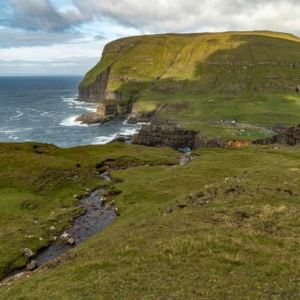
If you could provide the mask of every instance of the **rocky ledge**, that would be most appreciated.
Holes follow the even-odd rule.
[[[170,147],[175,149],[182,148],[190,148],[191,150],[195,150],[201,148],[222,148],[226,146],[227,141],[219,137],[216,137],[211,140],[204,139],[197,134],[200,132],[193,130],[186,130],[173,126],[168,126],[146,125],[142,125],[141,129],[137,134],[133,135],[132,140],[132,144],[139,144],[148,146],[165,147]]]
[[[81,124],[85,124],[90,125],[100,123],[102,124],[112,119],[108,117],[105,117],[94,114],[85,114],[76,118],[76,122],[77,121],[81,122]]]
[[[164,147],[170,147],[175,149],[188,147],[192,150],[203,148],[213,148],[236,147],[244,146],[254,144],[266,145],[275,143],[293,146],[300,143],[300,123],[297,126],[291,127],[289,129],[274,136],[256,140],[254,141],[244,141],[226,140],[219,137],[215,137],[211,140],[205,139],[200,136],[198,131],[181,129],[174,126],[170,126],[142,125],[141,130],[132,137],[132,143],[149,146]]]

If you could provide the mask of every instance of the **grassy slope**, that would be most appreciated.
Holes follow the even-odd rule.
[[[300,190],[298,181],[300,150],[274,150],[270,148],[247,147],[238,149],[208,149],[196,151],[198,158],[187,165],[174,167],[162,166],[152,166],[133,168],[127,170],[111,171],[112,177],[123,182],[113,188],[123,192],[114,199],[121,214],[112,226],[88,239],[85,243],[70,252],[70,260],[54,269],[35,274],[1,290],[2,299],[187,299],[300,299],[299,278],[299,200]],[[54,158],[68,157],[71,161],[82,162],[89,156],[86,166],[91,166],[105,157],[101,147],[92,146],[58,151]],[[162,160],[151,156],[158,163],[174,156],[174,152],[149,148],[116,144],[110,148],[110,157],[117,157],[124,149],[142,160],[149,154],[156,155],[165,155]],[[188,205],[183,209],[178,209],[178,205]],[[95,152],[102,153],[98,159]]]
[[[73,206],[77,203],[74,195],[84,195],[88,188],[93,190],[107,184],[101,178],[95,166],[109,158],[117,160],[116,164],[120,165],[153,164],[172,161],[172,158],[168,156],[172,150],[165,150],[164,154],[154,149],[131,147],[124,145],[88,146],[69,149],[61,149],[55,146],[32,143],[20,144],[16,143],[12,144],[0,143],[0,203],[1,209],[0,232],[0,279],[9,269],[25,264],[25,259],[22,255],[22,249],[27,247],[34,251],[52,241],[54,236],[58,233],[69,223],[72,216],[79,212],[78,208]],[[54,226],[56,230],[50,231],[50,226]]]
[[[300,111],[300,97],[294,88],[299,85],[300,75],[300,68],[281,64],[285,62],[289,63],[299,62],[300,45],[297,37],[282,33],[253,31],[255,32],[238,32],[195,34],[172,34],[132,37],[121,40],[132,43],[132,47],[112,51],[110,46],[104,52],[100,63],[86,75],[81,85],[88,85],[107,65],[112,65],[111,76],[124,76],[143,79],[143,83],[118,80],[110,80],[109,89],[121,91],[130,99],[137,101],[135,105],[141,113],[151,111],[161,104],[168,102],[183,102],[187,104],[187,109],[178,113],[162,112],[162,117],[194,123],[195,128],[202,126],[202,122],[231,119],[235,118],[242,123],[273,125],[279,123],[286,125],[297,124]],[[263,62],[278,62],[278,65],[268,64],[259,64]],[[247,65],[234,65],[236,62],[247,62]],[[221,65],[210,63],[220,61]],[[168,90],[168,86],[176,87]],[[215,102],[208,102],[211,98]],[[119,41],[110,43],[113,45]]]

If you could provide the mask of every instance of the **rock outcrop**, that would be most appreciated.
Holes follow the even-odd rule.
[[[124,102],[114,102],[106,100],[102,102],[98,102],[97,108],[96,113],[92,114],[85,114],[80,116],[76,118],[76,122],[77,120],[83,124],[92,125],[90,124],[104,123],[110,120],[112,120],[118,118],[127,116],[129,110],[128,103]]]
[[[78,100],[81,101],[92,102],[96,103],[100,101],[102,99],[106,99],[107,86],[110,72],[111,68],[109,67],[108,67],[96,77],[94,81],[90,84],[86,86],[79,86],[79,93]]]
[[[133,135],[132,140],[132,144],[140,144],[142,145],[162,147],[165,146],[173,148],[182,148],[187,147],[193,149],[196,139],[198,132],[191,130],[183,130],[176,127],[166,126],[146,125],[142,125],[141,129],[137,134]]]
[[[173,126],[169,126],[161,125],[163,126],[151,125],[142,125],[141,130],[137,134],[133,135],[132,139],[132,143],[137,144],[149,146],[164,147],[170,147],[175,149],[182,148],[189,148],[192,150],[203,148],[222,148],[233,145],[220,137],[216,137],[210,140],[205,139],[198,135],[199,132],[194,130],[186,130]]]
[[[110,119],[107,117],[98,116],[97,114],[85,114],[76,118],[76,121],[81,122],[81,124],[85,124],[89,125],[101,123],[102,124],[108,121]]]
[[[281,132],[277,135],[277,139],[276,142],[280,144],[286,144],[292,146],[296,146],[294,145],[300,144],[300,124],[297,125],[289,128],[285,131]]]

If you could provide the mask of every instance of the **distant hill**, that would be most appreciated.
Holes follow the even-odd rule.
[[[132,108],[134,115],[149,114],[162,104],[176,102],[184,105],[169,105],[161,106],[159,113],[160,117],[177,119],[183,121],[195,121],[204,122],[231,119],[236,119],[240,122],[248,123],[293,125],[299,123],[300,105],[300,39],[290,34],[266,31],[245,32],[206,33],[186,34],[166,34],[139,36],[120,39],[107,44],[104,49],[100,62],[86,74],[79,87],[79,99],[93,102],[114,103],[119,106],[118,113],[130,113]]]

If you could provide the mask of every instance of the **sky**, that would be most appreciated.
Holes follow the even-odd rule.
[[[57,75],[77,75],[82,76],[99,61],[105,44],[116,39],[129,36],[160,33],[177,33],[208,32],[268,30],[290,33],[300,37],[300,0],[150,0],[6,0],[0,0],[0,76]]]

